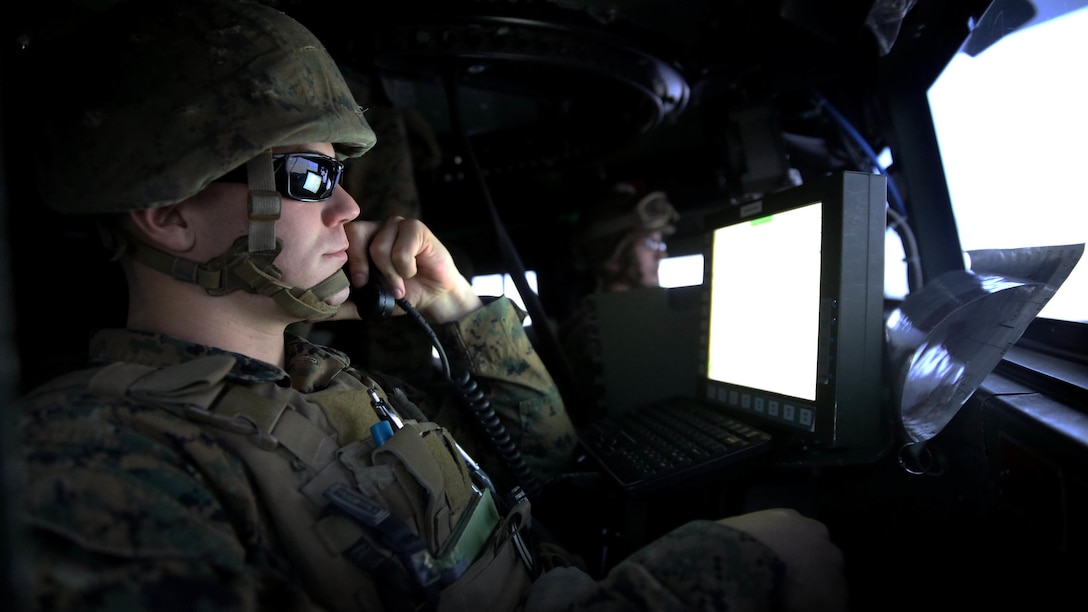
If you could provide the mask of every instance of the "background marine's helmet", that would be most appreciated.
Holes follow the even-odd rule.
[[[661,232],[664,237],[675,233],[679,215],[663,191],[649,191],[643,186],[635,183],[621,182],[612,186],[604,199],[588,213],[584,221],[584,228],[577,238],[578,246],[591,267],[597,268],[618,256],[627,245],[632,237],[649,232]]]

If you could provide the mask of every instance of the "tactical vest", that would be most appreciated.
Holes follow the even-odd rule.
[[[235,362],[230,356],[211,356],[163,368],[120,362],[86,373],[89,391],[124,395],[160,407],[196,423],[235,452],[250,469],[258,492],[288,555],[314,598],[335,611],[380,610],[515,610],[521,606],[535,573],[532,551],[526,544],[530,522],[529,502],[522,499],[500,514],[495,492],[474,483],[465,456],[446,430],[434,423],[398,419],[398,430],[384,424],[377,414],[391,407],[389,397],[372,379],[352,376],[326,391],[304,394],[268,383],[249,387],[225,381]]]

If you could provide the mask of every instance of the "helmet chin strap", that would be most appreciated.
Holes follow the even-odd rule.
[[[284,244],[278,240],[271,251],[248,252],[248,236],[242,236],[224,253],[204,263],[199,263],[180,257],[176,257],[140,241],[132,241],[127,249],[133,259],[179,280],[200,285],[211,295],[220,296],[239,290],[271,297],[284,311],[303,320],[321,320],[333,316],[339,309],[324,301],[350,285],[346,274],[341,270],[308,289],[297,288],[282,282],[282,272],[272,263]]]
[[[287,313],[304,320],[321,320],[333,316],[339,308],[326,303],[326,299],[350,286],[347,276],[341,269],[309,289],[298,288],[282,282],[282,273],[273,263],[284,246],[275,236],[275,223],[281,213],[281,196],[275,189],[271,152],[267,151],[247,163],[249,186],[248,211],[250,222],[250,234],[238,238],[226,252],[204,263],[173,256],[140,241],[132,241],[128,249],[135,260],[182,281],[199,284],[212,296],[224,295],[240,289],[250,293],[269,296]]]

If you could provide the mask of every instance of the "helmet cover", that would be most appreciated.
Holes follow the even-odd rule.
[[[601,263],[612,259],[631,236],[642,233],[658,231],[667,236],[675,232],[679,214],[663,191],[651,191],[639,184],[624,182],[613,185],[604,199],[586,215],[584,229],[578,234],[576,242],[586,258]]]
[[[74,34],[45,45],[47,74],[42,88],[51,109],[43,124],[39,170],[47,175],[40,182],[44,204],[61,213],[94,214],[158,207],[180,202],[204,189],[210,182],[272,147],[315,142],[332,142],[340,159],[359,156],[373,146],[375,137],[332,57],[309,30],[279,10],[244,0],[129,1],[98,12]]]

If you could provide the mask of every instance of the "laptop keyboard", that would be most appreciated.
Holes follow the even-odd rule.
[[[763,454],[770,449],[770,435],[765,432],[692,400],[673,399],[605,419],[590,425],[579,432],[582,446],[621,487],[630,494],[643,494],[700,475],[713,474],[740,462]]]

